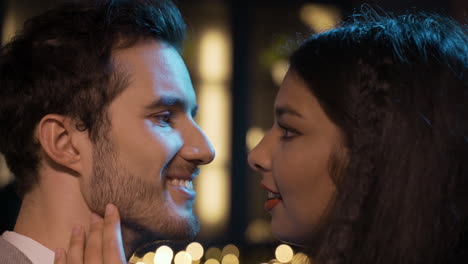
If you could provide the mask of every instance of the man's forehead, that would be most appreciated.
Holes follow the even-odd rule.
[[[176,50],[169,45],[156,41],[146,41],[116,53],[114,58],[115,64],[127,74],[130,81],[128,89],[133,89],[135,93],[140,93],[145,94],[145,98],[146,104],[151,104],[155,101],[161,100],[166,103],[175,102],[180,102],[177,104],[194,105],[196,100],[195,93],[192,86],[190,77],[186,67],[182,59]]]

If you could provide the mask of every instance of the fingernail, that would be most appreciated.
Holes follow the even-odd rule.
[[[61,259],[60,258],[62,257],[62,251],[59,249],[55,249],[55,258],[54,256],[55,260]]]
[[[101,217],[94,213],[92,213],[91,216],[91,223],[94,224],[100,221]]]
[[[76,226],[74,227],[73,227],[72,231],[72,235],[74,236],[78,236],[80,234],[81,228],[80,226]]]
[[[115,210],[114,206],[111,204],[107,204],[106,208],[105,213],[106,216],[110,216],[114,214]]]

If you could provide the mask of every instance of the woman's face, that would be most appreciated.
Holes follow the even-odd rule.
[[[282,240],[295,243],[307,243],[310,239],[334,196],[335,186],[331,176],[331,168],[339,166],[346,160],[346,154],[341,140],[342,136],[339,128],[328,118],[315,97],[310,91],[304,81],[291,69],[286,76],[275,100],[274,110],[275,122],[262,140],[249,154],[249,163],[252,168],[261,173],[262,177],[261,183],[268,192],[269,198],[264,206],[272,214],[272,230],[275,236]]]

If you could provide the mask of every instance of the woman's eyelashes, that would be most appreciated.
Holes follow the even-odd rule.
[[[173,113],[170,111],[166,111],[151,115],[150,117],[154,124],[164,127],[170,126],[172,122],[173,117]]]
[[[283,124],[279,123],[278,122],[278,127],[280,128],[282,133],[281,134],[281,139],[284,140],[289,140],[301,134],[296,130]]]

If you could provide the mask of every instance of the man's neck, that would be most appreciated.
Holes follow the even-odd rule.
[[[31,238],[52,250],[59,248],[68,249],[72,228],[80,224],[87,232],[89,230],[90,218],[91,213],[79,190],[79,184],[69,177],[63,177],[62,181],[59,177],[54,177],[60,179],[52,184],[48,183],[47,179],[24,196],[21,207],[14,230],[16,232]]]

